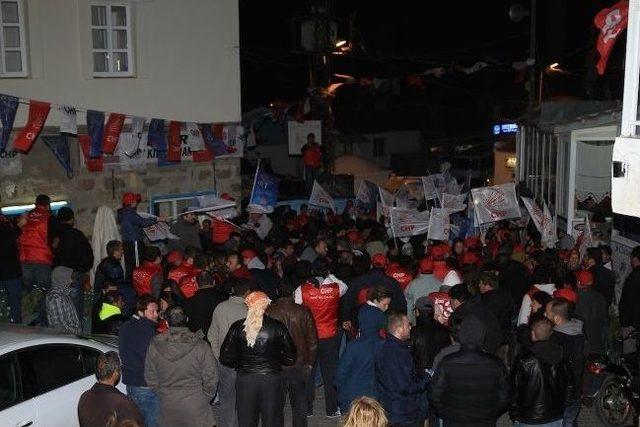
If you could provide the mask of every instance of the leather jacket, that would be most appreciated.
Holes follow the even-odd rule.
[[[565,408],[575,401],[576,396],[571,368],[563,357],[562,346],[549,341],[540,341],[534,343],[517,358],[512,371],[513,398],[510,413],[513,420],[528,424],[542,424],[562,419]]]
[[[290,366],[295,365],[297,353],[292,339],[285,325],[281,322],[264,315],[262,327],[259,332],[254,346],[249,348],[244,330],[244,318],[232,324],[225,338],[220,351],[220,362],[227,367],[234,368],[239,373],[250,373],[269,374],[280,373],[282,365]]]

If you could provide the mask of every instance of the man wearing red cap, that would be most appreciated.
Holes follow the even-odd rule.
[[[433,276],[434,263],[432,259],[428,257],[426,257],[421,260],[419,268],[420,272],[418,276],[410,282],[404,292],[407,303],[407,312],[410,322],[415,325],[416,320],[415,313],[415,303],[417,299],[428,295],[439,290],[441,283]]]
[[[584,322],[583,328],[589,347],[589,353],[594,354],[605,354],[606,348],[608,325],[608,305],[604,296],[593,287],[594,281],[593,274],[587,270],[580,270],[575,273],[577,281],[577,300],[574,312],[574,317]]]
[[[138,214],[136,210],[138,204],[141,200],[141,194],[125,193],[122,199],[122,207],[118,211],[118,221],[120,224],[124,250],[125,268],[126,268],[125,275],[126,280],[130,283],[134,268],[142,263],[142,257],[144,252],[145,246],[143,242],[144,234],[143,229],[157,223],[158,220],[154,218],[144,218]]]

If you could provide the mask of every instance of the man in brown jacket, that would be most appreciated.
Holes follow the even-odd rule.
[[[282,322],[287,328],[296,348],[297,354],[296,365],[289,367],[283,367],[284,391],[289,393],[289,397],[292,409],[292,427],[307,427],[307,401],[305,391],[308,378],[315,361],[317,349],[317,334],[312,314],[308,308],[295,303],[293,297],[294,287],[285,282],[281,286],[281,297],[267,309],[267,314],[271,317]]]

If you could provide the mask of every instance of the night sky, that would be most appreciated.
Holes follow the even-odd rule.
[[[481,136],[494,121],[514,120],[525,111],[527,96],[521,74],[512,69],[512,62],[526,60],[529,43],[529,17],[518,23],[510,21],[507,10],[517,1],[495,0],[484,2],[427,2],[418,10],[415,2],[400,1],[377,4],[359,1],[333,1],[333,14],[339,22],[338,38],[347,38],[348,28],[345,22],[353,15],[358,43],[362,47],[348,56],[331,58],[331,73],[348,74],[357,77],[398,78],[404,82],[407,76],[435,67],[469,67],[479,60],[488,62],[490,67],[471,75],[453,71],[439,78],[424,78],[425,89],[403,85],[399,94],[383,94],[355,85],[342,87],[334,101],[335,125],[343,133],[399,129],[421,129],[427,139]],[[261,2],[242,0],[240,4],[242,91],[243,112],[276,100],[291,101],[303,98],[309,81],[307,57],[293,45],[292,29],[295,16],[303,16],[309,9],[308,1],[280,0],[276,2]],[[594,75],[593,62],[596,31],[591,22],[597,11],[615,2],[601,0],[539,0],[538,67],[558,61],[569,74],[549,77],[545,97],[565,96],[583,99],[588,96],[599,98],[615,96],[608,86],[610,78],[598,78]],[[612,59],[612,74],[621,69],[620,52],[624,51],[623,41]],[[528,0],[523,0],[522,5],[528,8]]]

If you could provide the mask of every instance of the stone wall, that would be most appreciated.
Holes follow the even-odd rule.
[[[139,210],[147,210],[147,204],[151,196],[210,190],[215,190],[220,194],[227,192],[239,201],[241,189],[240,159],[236,158],[218,159],[213,162],[203,163],[184,162],[180,165],[158,168],[155,164],[151,164],[143,171],[123,171],[118,168],[105,168],[104,172],[90,173],[80,163],[80,151],[75,138],[70,138],[71,161],[75,176],[70,180],[51,152],[40,139],[36,141],[30,153],[22,156],[22,174],[17,176],[0,176],[0,206],[30,204],[38,194],[47,194],[54,200],[66,200],[70,202],[76,214],[76,226],[88,235],[92,232],[94,217],[98,207],[105,205],[115,208],[120,207],[122,195],[126,192],[140,193],[143,199]],[[15,186],[15,192],[7,191]]]

